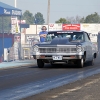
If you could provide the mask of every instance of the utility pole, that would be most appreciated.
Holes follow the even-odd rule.
[[[48,4],[47,15],[47,24],[49,24],[50,14],[50,0],[48,0]]]
[[[20,38],[20,42],[18,44],[19,48],[18,46],[18,56],[20,60],[22,58],[21,53],[21,25],[20,27],[20,34],[18,31],[19,34],[18,35]],[[16,20],[17,27],[15,26],[18,30],[18,28],[19,24],[18,26],[18,20],[17,16],[15,16]],[[14,0],[14,3],[16,9],[17,7],[17,0]],[[20,25],[21,23],[21,16],[20,18]],[[17,36],[16,34],[15,37]],[[17,32],[16,31],[16,33],[17,33]],[[14,41],[15,41],[15,40],[14,39]],[[15,51],[14,50],[14,52],[15,52]]]
[[[15,0],[15,9],[17,6],[17,0]]]

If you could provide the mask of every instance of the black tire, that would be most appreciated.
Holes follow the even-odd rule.
[[[77,64],[79,68],[83,68],[84,66],[84,59],[82,58],[83,59],[79,59],[77,62]]]
[[[89,60],[89,66],[93,66],[94,64],[94,56],[93,58],[90,62]]]
[[[41,59],[37,59],[37,62],[38,68],[43,68],[44,67],[44,63]]]
[[[52,63],[51,62],[51,66],[55,67],[54,66],[56,65]]]

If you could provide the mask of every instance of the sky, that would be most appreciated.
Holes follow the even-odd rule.
[[[77,15],[81,17],[83,17],[84,15],[84,17],[92,13],[97,12],[99,15],[100,13],[100,0],[51,0],[50,3],[50,21],[48,22],[53,23],[60,18],[72,17],[76,17]],[[37,12],[41,12],[42,13],[46,23],[47,21],[47,14],[48,0],[17,0],[17,8],[19,8],[23,11],[21,12],[26,12],[24,11],[29,10],[34,16]],[[0,2],[2,2],[8,4],[12,6],[15,6],[15,0],[0,0]]]

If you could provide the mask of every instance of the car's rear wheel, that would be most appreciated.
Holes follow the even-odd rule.
[[[41,59],[37,59],[37,62],[38,68],[43,68],[44,67],[44,63]]]
[[[94,59],[95,61],[94,56],[93,58],[89,63],[90,66],[93,66],[94,64]]]

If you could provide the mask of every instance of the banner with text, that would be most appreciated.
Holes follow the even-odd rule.
[[[79,31],[80,29],[80,24],[63,24],[62,26],[62,30],[75,30]]]
[[[19,26],[17,17],[11,17],[11,33],[13,34],[20,33],[20,27]]]

